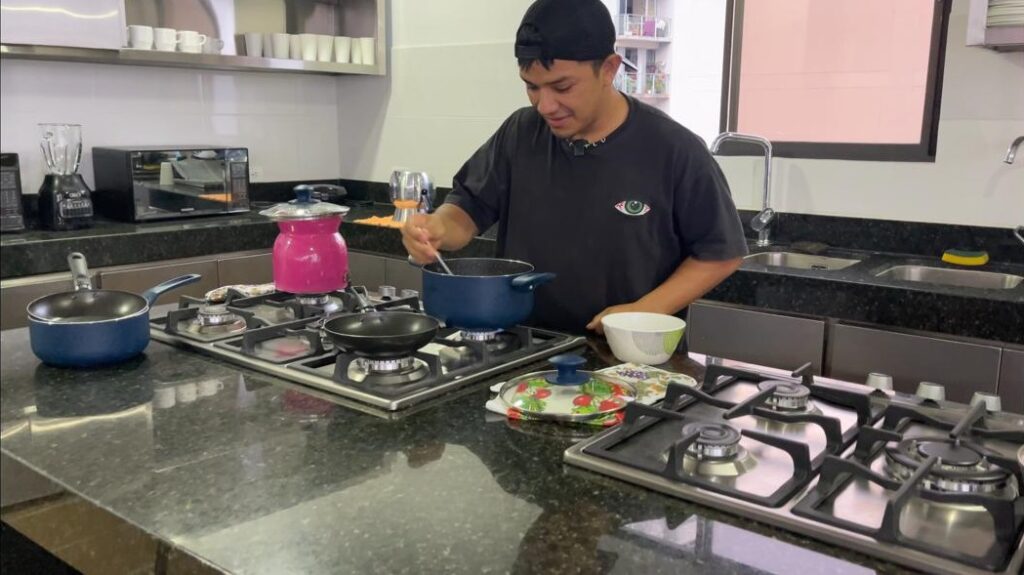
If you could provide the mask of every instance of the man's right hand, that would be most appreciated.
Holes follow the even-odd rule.
[[[444,238],[446,230],[444,219],[436,214],[414,214],[406,221],[401,229],[403,245],[413,260],[420,265],[426,265],[436,260],[438,252]]]

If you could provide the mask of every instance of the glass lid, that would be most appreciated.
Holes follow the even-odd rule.
[[[303,220],[339,216],[343,216],[348,213],[350,208],[312,198],[313,187],[308,185],[299,185],[294,188],[296,199],[283,203],[277,204],[258,213],[274,220]]]
[[[578,370],[585,362],[584,358],[570,353],[553,357],[549,361],[558,370],[529,373],[510,379],[501,389],[499,396],[508,406],[524,414],[540,419],[577,422],[605,416],[620,410],[636,398],[637,393],[635,387],[626,382],[604,374]]]

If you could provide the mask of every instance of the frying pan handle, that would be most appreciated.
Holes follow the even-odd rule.
[[[511,284],[512,288],[518,291],[533,291],[536,287],[549,282],[556,278],[556,274],[548,272],[533,272],[520,275],[512,279]]]
[[[141,294],[147,301],[150,306],[154,305],[157,298],[167,292],[182,286],[197,282],[202,276],[199,274],[187,274],[170,279],[155,286],[147,290]]]
[[[77,252],[73,252],[68,255],[67,260],[72,276],[74,291],[85,290],[92,290],[92,286],[85,256],[81,253]]]

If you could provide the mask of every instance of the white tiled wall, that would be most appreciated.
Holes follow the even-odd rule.
[[[244,73],[56,62],[35,62],[7,59],[0,60],[0,93],[2,97],[2,120],[0,124],[0,149],[20,154],[24,191],[36,192],[44,174],[36,124],[43,122],[82,123],[85,148],[81,171],[89,184],[93,182],[90,147],[108,145],[162,145],[203,144],[243,146],[250,149],[250,164],[262,173],[253,180],[267,181],[338,178],[338,84],[334,77],[260,73]]]

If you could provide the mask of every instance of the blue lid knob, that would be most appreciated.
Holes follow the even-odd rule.
[[[575,354],[563,354],[549,358],[549,362],[557,368],[557,374],[548,374],[545,378],[546,381],[554,385],[579,385],[586,382],[590,379],[588,375],[580,373],[577,370],[587,362],[583,357]]]
[[[313,191],[313,187],[305,184],[294,186],[293,190],[296,196],[296,203],[315,203],[312,197]]]

